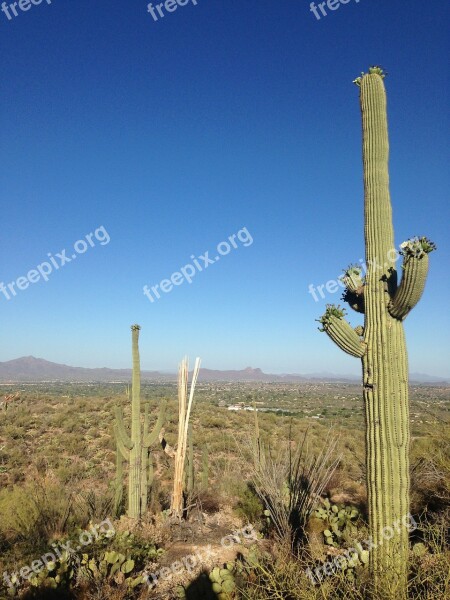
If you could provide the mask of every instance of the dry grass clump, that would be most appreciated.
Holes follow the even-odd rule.
[[[442,426],[425,436],[416,440],[413,445],[413,455],[411,473],[411,484],[412,506],[414,512],[419,513],[424,510],[435,512],[441,512],[447,510],[450,506],[450,428]]]

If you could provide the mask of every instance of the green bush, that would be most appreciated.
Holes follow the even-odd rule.
[[[28,482],[23,485],[16,485],[12,488],[0,489],[0,513],[2,517],[0,524],[0,534],[13,543],[18,542],[25,542],[28,547],[38,547],[58,534],[66,533],[70,525],[71,509],[71,499],[65,495],[65,490],[58,485],[45,481],[39,482]]]
[[[260,521],[264,508],[259,498],[254,490],[249,486],[246,487],[238,492],[239,498],[235,510],[238,515],[245,521],[254,525]]]

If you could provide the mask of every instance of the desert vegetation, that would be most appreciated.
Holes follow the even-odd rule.
[[[77,541],[81,533],[110,518],[116,535],[99,539],[68,559],[74,562],[54,565],[63,572],[51,571],[16,586],[16,598],[176,598],[184,594],[189,598],[215,597],[210,576],[218,577],[228,564],[236,598],[364,598],[370,585],[366,564],[358,557],[347,568],[323,577],[321,584],[307,574],[368,537],[368,515],[365,482],[364,416],[358,399],[362,389],[357,384],[204,384],[197,382],[191,420],[192,432],[193,482],[186,505],[190,507],[189,514],[179,521],[170,518],[175,463],[158,442],[153,448],[153,481],[149,491],[148,506],[139,523],[127,517],[126,462],[123,469],[124,491],[120,517],[115,515],[116,471],[115,406],[122,406],[127,425],[132,412],[126,384],[37,384],[2,387],[5,394],[20,391],[21,401],[0,415],[0,569],[11,574],[49,552],[54,544]],[[418,526],[410,535],[409,598],[444,598],[448,592],[449,551],[447,534],[450,493],[448,411],[450,404],[450,390],[444,386],[416,386],[410,389],[412,424],[411,461],[411,513]],[[290,456],[299,456],[300,473],[335,440],[329,466],[334,468],[309,516],[303,535],[295,549],[279,536],[278,529],[257,489],[258,479],[278,500],[285,498]],[[163,437],[172,448],[177,446],[179,408],[176,384],[142,383],[141,395],[152,423],[156,423],[162,402],[168,402]],[[194,553],[200,553],[201,559],[192,571],[180,570],[151,589],[143,583],[130,586],[145,573],[152,574]],[[258,407],[259,439],[276,478],[257,477],[255,470],[255,412],[231,411],[227,407],[240,404]],[[239,537],[241,543],[230,543],[230,536],[250,523],[256,530],[257,539]],[[10,597],[3,579],[0,597]],[[115,563],[127,570],[131,567],[129,573],[113,571]],[[211,544],[211,554],[203,552]]]
[[[363,384],[201,384],[199,359],[190,374],[186,358],[179,365],[178,384],[141,382],[138,324],[131,327],[132,382],[108,383],[3,385],[4,402],[0,414],[0,565],[2,598],[101,600],[186,599],[239,600],[433,599],[450,597],[450,555],[448,533],[450,490],[450,436],[448,417],[449,387],[408,386],[406,350],[402,322],[423,293],[432,243],[424,237],[403,243],[403,278],[399,285],[394,267],[383,261],[394,246],[387,168],[388,150],[384,72],[376,66],[355,81],[361,89],[365,173],[367,274],[352,266],[344,272],[345,298],[356,311],[365,315],[365,324],[352,329],[339,306],[329,306],[320,321],[321,327],[341,349],[363,361]]]

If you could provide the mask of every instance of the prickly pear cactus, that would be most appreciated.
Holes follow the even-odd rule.
[[[234,591],[236,587],[235,580],[235,567],[234,563],[227,563],[223,568],[215,567],[209,575],[212,585],[213,591],[216,593],[219,600],[229,600],[230,596]]]
[[[312,516],[323,521],[327,527],[324,531],[324,540],[327,545],[336,547],[340,547],[344,541],[351,542],[354,538],[357,532],[356,523],[359,517],[359,511],[354,507],[341,504],[332,504],[327,498],[321,502],[322,505],[315,510]]]
[[[408,563],[408,529],[402,526],[391,539],[387,539],[383,532],[399,523],[409,512],[409,446],[410,436],[409,419],[407,354],[403,328],[403,321],[422,296],[428,269],[428,254],[436,247],[426,237],[414,238],[401,245],[403,257],[403,271],[401,283],[397,282],[396,261],[398,257],[394,244],[388,170],[389,147],[384,72],[380,67],[372,67],[367,74],[363,74],[354,81],[359,86],[363,131],[363,162],[364,166],[366,273],[364,278],[361,269],[352,265],[346,270],[342,279],[346,287],[344,298],[352,308],[365,316],[364,328],[353,329],[344,319],[345,312],[338,307],[329,306],[321,319],[322,328],[339,347],[347,353],[362,360],[366,432],[366,459],[370,533],[374,543],[369,559],[376,598],[391,598],[402,600],[406,598]]]
[[[229,562],[220,567],[215,567],[209,574],[203,573],[186,587],[180,585],[175,588],[176,597],[181,599],[192,598],[199,600],[233,600],[236,596],[236,585],[235,578],[237,574],[237,563]]]

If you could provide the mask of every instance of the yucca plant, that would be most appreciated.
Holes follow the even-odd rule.
[[[262,442],[259,430],[258,419],[255,410],[255,430],[250,439],[245,442],[246,454],[251,456],[250,462],[253,466],[250,472],[251,485],[265,508],[265,513],[274,529],[277,538],[285,546],[294,550],[304,537],[306,525],[322,494],[341,459],[340,455],[336,456],[337,439],[330,436],[320,451],[312,452],[308,445],[308,432],[306,432],[294,451],[291,439],[285,444],[278,448],[276,452]]]

